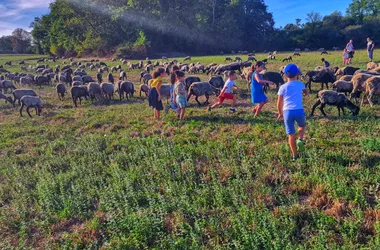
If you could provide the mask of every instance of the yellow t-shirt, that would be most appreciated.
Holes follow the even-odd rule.
[[[152,80],[151,85],[152,88],[160,89],[162,84],[162,79],[160,76]]]

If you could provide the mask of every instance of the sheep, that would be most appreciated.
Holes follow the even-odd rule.
[[[263,77],[264,80],[268,80],[276,84],[276,87],[279,88],[279,86],[284,84],[284,80],[281,75],[280,73],[276,72],[265,72],[262,77]]]
[[[201,72],[205,73],[205,66],[199,63],[198,62],[195,66],[197,72],[199,73],[199,71],[203,71]]]
[[[4,93],[7,93],[8,89],[16,89],[16,88],[11,81],[7,80],[4,80],[0,82],[0,89],[4,89]]]
[[[91,100],[93,103],[93,100],[97,98],[97,97],[101,98],[102,94],[102,90],[100,85],[94,82],[92,82],[87,85],[88,92]]]
[[[122,80],[123,81],[127,80],[127,75],[125,71],[121,71],[119,75],[119,80]]]
[[[224,62],[228,61],[232,62],[233,61],[231,57],[225,57],[225,58]]]
[[[66,86],[64,84],[60,83],[59,82],[56,86],[56,90],[59,98],[60,100],[64,100],[64,96],[66,91]]]
[[[321,51],[321,54],[319,55],[327,54],[329,53],[325,50]]]
[[[329,90],[320,90],[318,94],[318,101],[313,105],[312,110],[310,116],[313,116],[314,114],[315,109],[321,104],[320,109],[323,115],[327,116],[323,109],[324,109],[325,105],[328,105],[337,106],[338,110],[338,116],[340,116],[340,110],[342,109],[344,116],[344,107],[348,108],[352,113],[355,116],[359,114],[360,108],[352,103],[344,94]]]
[[[83,83],[87,83],[94,82],[94,81],[91,76],[87,75],[83,75],[82,77],[82,81]]]
[[[149,86],[146,84],[141,84],[140,87],[140,97],[142,96],[142,92],[144,92],[147,98],[148,96],[149,90]]]
[[[198,99],[198,97],[205,95],[206,97],[206,102],[202,105],[204,105],[208,104],[209,96],[213,94],[215,94],[217,97],[220,93],[220,91],[219,89],[214,87],[208,82],[194,82],[196,83],[192,83],[189,89],[189,93],[187,98],[188,102],[190,98],[193,94],[195,97],[195,99],[199,105],[200,107],[201,105],[201,104]]]
[[[217,75],[215,76],[211,76],[208,82],[214,87],[220,89],[222,89],[224,85],[224,81],[222,77],[222,76]],[[200,81],[201,80],[197,81],[200,82]]]
[[[357,74],[355,75],[354,75],[351,81],[352,81],[353,85],[353,89],[350,95],[350,99],[351,101],[354,97],[356,100],[357,103],[357,99],[360,95],[365,89],[365,83],[369,78],[373,77],[373,75],[367,74]]]
[[[76,108],[77,106],[77,99],[79,98],[81,105],[81,98],[83,97],[87,100],[88,96],[89,98],[89,93],[87,88],[84,86],[74,86],[72,87],[71,87],[70,91],[74,105]]]
[[[367,65],[367,70],[372,70],[378,67],[378,65],[377,64],[373,62],[369,62]]]
[[[82,83],[82,77],[81,76],[77,76],[77,75],[73,77],[73,81],[81,81]]]
[[[25,95],[33,96],[37,96],[37,95],[34,90],[30,89],[17,89],[12,92],[14,98],[13,99],[13,105],[15,108],[16,99],[18,102],[19,105],[20,103],[20,99]]]
[[[376,73],[380,73],[380,66],[379,66],[375,68],[371,70]]]
[[[29,95],[24,95],[20,100],[21,104],[20,113],[21,118],[23,116],[22,113],[23,108],[26,107],[26,110],[29,116],[29,117],[33,118],[32,117],[29,111],[30,108],[35,108],[36,112],[36,115],[40,116],[42,109],[42,101],[40,97]]]
[[[110,81],[113,85],[114,83],[114,78],[112,74],[113,73],[109,73],[107,78],[109,83]]]
[[[238,62],[242,62],[242,58],[239,57],[235,57],[235,60],[233,61]]]
[[[361,105],[362,106],[364,102],[364,99],[366,96],[371,107],[373,106],[372,97],[376,95],[379,96],[380,96],[380,77],[374,76],[366,80],[365,85],[365,93],[362,98]]]
[[[191,57],[189,56],[188,56],[184,58],[184,61],[191,61]]]
[[[338,80],[349,81],[351,81],[353,77],[352,75],[343,75],[345,76],[341,76]]]
[[[289,57],[284,58],[282,62],[288,61],[286,62],[291,61],[292,61],[292,56],[287,56]]]
[[[293,56],[301,56],[300,52],[294,52]]]
[[[376,76],[376,75],[380,75],[380,73],[378,73],[372,70],[371,71],[365,70],[358,70],[356,71],[355,71],[354,75],[361,74],[366,74]]]
[[[120,101],[124,98],[124,93],[126,94],[126,98],[128,101],[128,95],[130,95],[130,97],[133,97],[135,91],[134,90],[134,86],[132,82],[126,81],[119,81],[117,84],[116,92],[118,92],[119,93]]]
[[[247,81],[247,86],[248,90],[250,90],[251,84],[251,78],[253,73],[251,67],[245,67],[247,68],[243,68],[243,73],[241,74],[240,75],[241,78]]]
[[[352,92],[353,88],[353,86],[352,82],[348,81],[340,80],[336,80],[332,85],[334,91],[341,93],[345,93],[345,95]]]
[[[257,61],[255,57],[253,56],[248,56],[247,61]]]
[[[185,83],[185,88],[187,92],[189,88],[193,82],[199,82],[201,81],[199,77],[193,76],[188,76],[187,78],[186,76]]]
[[[168,58],[166,56],[162,56],[162,60],[164,60],[168,61]]]
[[[323,89],[323,85],[325,84],[327,89],[328,89],[328,83],[331,82],[331,83],[335,82],[336,78],[335,77],[330,70],[328,70],[326,69],[319,72],[311,78],[315,82],[320,82],[321,84],[321,89]]]
[[[102,74],[101,73],[97,73],[96,75],[97,81],[100,85],[102,82]]]
[[[73,81],[72,84],[72,86],[79,86],[83,85],[83,82],[81,81]]]
[[[0,94],[0,99],[4,99],[6,104],[8,101],[9,103],[13,103],[13,101],[11,97],[9,97],[5,96],[1,91]]]
[[[20,80],[20,85],[31,85],[33,84],[33,80],[31,78],[27,77],[21,77]]]
[[[102,83],[101,85],[101,89],[106,98],[107,98],[108,96],[109,100],[113,99],[114,89],[114,85],[111,83]]]
[[[141,83],[141,80],[143,80],[143,83],[146,84],[147,84],[147,80],[148,82],[151,78],[152,80],[152,75],[149,73],[145,71],[144,71],[140,73],[140,78],[139,82]]]
[[[350,67],[352,66],[346,66],[348,67],[344,67],[343,70],[343,75],[354,75],[356,71],[360,69],[361,68]]]

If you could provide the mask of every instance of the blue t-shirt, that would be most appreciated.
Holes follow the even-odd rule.
[[[283,106],[283,110],[296,110],[303,109],[303,90],[305,89],[305,85],[302,82],[298,81],[292,81],[286,83],[279,88],[278,94],[279,96],[283,96],[284,100]]]
[[[325,67],[329,67],[330,65],[330,63],[326,60],[324,61]]]

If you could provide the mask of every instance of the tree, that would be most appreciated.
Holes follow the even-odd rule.
[[[31,34],[23,29],[19,28],[16,28],[12,33],[12,46],[15,52],[18,53],[23,53],[30,52],[31,44]]]
[[[375,17],[379,15],[380,11],[380,1],[376,0],[353,0],[351,4],[349,6],[346,11],[348,15],[352,17],[356,20],[357,24],[363,24],[365,17]]]
[[[13,53],[12,40],[12,36],[4,36],[0,37],[0,54]]]

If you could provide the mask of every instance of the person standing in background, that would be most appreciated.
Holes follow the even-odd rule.
[[[371,63],[373,60],[373,53],[375,45],[373,41],[368,37],[367,40],[367,48],[368,56],[370,60]]]
[[[348,64],[351,64],[351,62],[355,52],[354,49],[353,40],[350,40],[348,44],[347,43],[346,48],[348,52]]]

